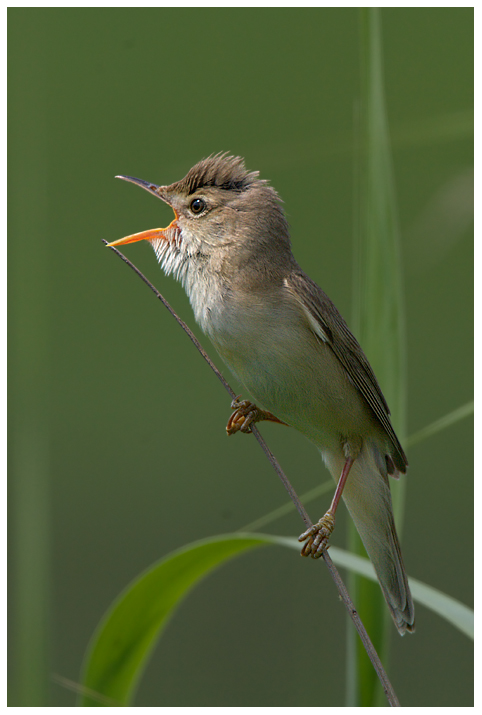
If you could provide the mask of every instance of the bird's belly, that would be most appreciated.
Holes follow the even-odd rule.
[[[260,332],[247,331],[244,336],[225,335],[211,338],[222,358],[259,404],[301,432],[322,449],[333,447],[339,448],[342,440],[351,436],[369,434],[373,429],[373,423],[369,408],[348,378],[347,373],[330,348],[303,325],[286,325],[282,328],[272,323]]]

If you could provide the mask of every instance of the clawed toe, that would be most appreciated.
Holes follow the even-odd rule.
[[[234,411],[230,417],[227,424],[226,429],[227,434],[231,435],[239,431],[246,433],[251,432],[250,425],[256,418],[259,411],[255,404],[247,400],[240,401],[238,396],[231,402],[231,407]]]
[[[255,404],[248,400],[240,400],[240,394],[231,402],[231,407],[234,411],[229,419],[226,427],[226,431],[229,436],[239,431],[246,433],[251,433],[251,424],[261,421],[272,421],[281,424],[287,424],[280,420],[271,413],[267,411],[259,409]]]
[[[330,536],[334,529],[335,521],[333,513],[328,511],[319,521],[304,532],[298,539],[301,542],[306,541],[301,550],[301,555],[306,557],[311,556],[316,559],[321,557],[324,551],[328,548]]]

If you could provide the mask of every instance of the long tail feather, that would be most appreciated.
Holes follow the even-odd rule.
[[[366,442],[351,469],[343,494],[343,498],[377,574],[380,585],[395,624],[401,635],[415,630],[414,607],[402,558],[394,521],[391,497],[386,471],[382,471],[381,465],[386,463],[375,443]],[[323,457],[334,478],[338,480],[344,462],[338,458],[325,453]]]

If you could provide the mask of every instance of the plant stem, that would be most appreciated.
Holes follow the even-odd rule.
[[[401,706],[399,702],[378,655],[358,614],[338,571],[334,565],[327,551],[323,552],[323,559],[336,586],[339,594],[350,616],[379,679],[389,703],[393,707]],[[185,332],[233,399],[237,396],[210,358],[188,326],[180,318],[168,302],[149,280],[145,277],[133,263],[114,247],[110,246],[111,250],[115,252],[149,287],[168,310]],[[312,524],[310,518],[277,460],[267,445],[256,426],[252,425],[251,430],[283,484],[308,529]],[[102,242],[107,245],[107,240]]]

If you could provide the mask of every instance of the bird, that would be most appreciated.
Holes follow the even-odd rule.
[[[399,634],[415,630],[414,607],[395,526],[389,481],[407,472],[408,461],[392,425],[388,405],[365,354],[332,301],[300,267],[292,254],[288,223],[277,191],[255,171],[247,171],[244,159],[225,152],[211,155],[193,166],[183,179],[169,185],[157,185],[128,175],[115,177],[138,185],[172,207],[175,216],[167,228],[146,230],[107,244],[114,247],[142,240],[148,240],[164,273],[180,281],[188,296],[197,322],[227,366],[255,400],[233,400],[227,433],[248,432],[253,424],[264,419],[294,427],[316,445],[337,486],[327,514],[300,536],[302,555],[319,558],[328,547],[339,502],[342,497],[377,573],[380,586]]]

